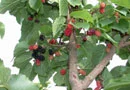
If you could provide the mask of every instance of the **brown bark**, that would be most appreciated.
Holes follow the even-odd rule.
[[[77,64],[77,52],[76,45],[76,41],[74,33],[72,33],[70,37],[69,48],[68,46],[69,50],[69,79],[72,89],[73,90],[83,90],[80,88],[82,88],[80,84],[80,81],[78,77]]]
[[[77,65],[77,55],[76,51],[77,53],[76,46],[76,41],[74,33],[73,32],[70,38],[70,42],[68,46],[69,46],[69,79],[72,89],[73,90],[83,90],[88,88],[88,87],[97,76],[98,75],[102,72],[104,68],[112,58],[115,53],[116,49],[116,47],[114,46],[112,47],[109,53],[107,53],[107,54],[99,64],[86,76],[84,80],[79,80],[78,76]],[[126,36],[120,41],[119,45],[119,49],[124,47],[130,45],[130,42],[127,42],[128,36]]]

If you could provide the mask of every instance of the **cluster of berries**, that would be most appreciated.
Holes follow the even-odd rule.
[[[36,65],[39,66],[42,60],[43,62],[45,59],[44,55],[42,55],[46,52],[46,48],[43,46],[39,46],[41,45],[33,44],[35,45],[30,45],[29,48],[30,51],[32,51],[32,56],[35,60]],[[44,41],[45,38],[44,35],[40,35],[39,40]]]
[[[100,80],[97,80],[96,83],[97,87],[93,90],[101,90],[102,88],[102,84]]]
[[[99,30],[89,29],[86,34],[89,36],[97,35],[95,36],[99,37],[101,36],[101,31]]]
[[[36,45],[31,45],[29,46],[29,50],[33,52],[32,55],[32,56],[35,60],[36,65],[39,66],[41,61],[44,61],[45,59],[45,57],[43,55],[46,51],[45,47],[41,46],[34,44]]]
[[[101,1],[100,6],[99,12],[102,14],[106,11],[105,10],[106,5],[103,1],[102,3]]]
[[[57,51],[54,50],[54,49],[50,49],[48,50],[49,54],[49,60],[53,60],[55,54],[55,56],[60,56],[61,55],[60,51],[55,50]],[[51,39],[50,41],[49,39],[49,44],[54,45],[58,42],[57,41],[56,39]]]

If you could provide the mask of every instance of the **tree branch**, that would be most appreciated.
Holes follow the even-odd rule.
[[[78,77],[77,63],[77,54],[76,43],[75,34],[74,36],[75,32],[73,32],[70,37],[70,41],[68,47],[69,45],[68,49],[69,47],[69,79],[72,89],[73,90],[82,90],[81,87],[82,89],[80,81]]]
[[[87,75],[83,81],[82,80],[82,84],[84,88],[84,89],[88,87],[95,78],[103,71],[104,67],[106,67],[106,66],[112,58],[115,53],[116,49],[114,46],[111,48],[111,50],[103,59],[94,69],[90,72],[88,76]]]
[[[126,36],[120,41],[119,46],[119,48],[122,48],[130,45],[130,41],[127,42],[127,41],[130,37],[130,36]]]
[[[104,67],[106,67],[106,66],[112,58],[116,51],[115,45],[114,47],[113,45],[109,53],[107,53],[107,54],[99,64],[87,75],[83,81],[81,81],[83,89],[89,88],[88,87],[97,76],[98,75],[103,71]],[[120,41],[119,45],[119,49],[127,46],[130,45],[130,41],[126,42],[129,37],[130,36],[126,36]]]

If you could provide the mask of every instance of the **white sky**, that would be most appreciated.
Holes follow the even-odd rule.
[[[11,61],[13,57],[13,51],[15,47],[16,43],[17,44],[20,37],[20,32],[21,34],[20,30],[21,26],[17,23],[15,17],[10,15],[7,13],[3,15],[0,14],[0,21],[4,23],[5,27],[5,34],[3,39],[0,39],[0,57],[3,61],[4,59],[4,62],[5,66],[11,68],[11,73],[13,74],[17,74],[19,70],[17,68],[13,67],[12,66],[13,62],[11,62]],[[110,66],[109,64],[109,69],[110,69],[118,65],[125,65],[126,61],[120,60],[120,58],[118,56],[114,55],[113,60],[112,59]],[[58,88],[53,85],[52,88],[48,89],[49,90],[66,90],[66,89],[62,87],[58,87]],[[97,0],[88,0],[88,3],[93,3],[95,5],[97,2]],[[90,85],[94,88],[95,86],[95,82],[94,82]]]

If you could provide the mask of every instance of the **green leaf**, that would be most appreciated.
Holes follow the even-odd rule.
[[[92,4],[89,4],[85,5],[84,9],[90,9],[94,6]],[[85,1],[86,3],[86,0]]]
[[[75,18],[78,18],[86,20],[88,22],[93,22],[93,19],[90,13],[85,9],[83,10],[70,12],[72,13],[70,15]]]
[[[42,76],[46,76],[49,71],[49,69],[48,62],[46,61],[42,61],[44,62],[41,62],[40,66],[36,66],[36,65],[35,63],[34,70],[38,75]]]
[[[78,22],[74,24],[75,27],[79,29],[82,28],[84,28],[88,30],[90,26],[88,23],[89,22],[82,22],[84,23]]]
[[[25,53],[29,46],[27,42],[25,41],[21,41],[23,42],[19,42],[15,47],[14,53],[14,57],[16,57],[24,53]]]
[[[69,3],[70,4],[73,6],[77,6],[81,5],[81,0],[67,0]]]
[[[9,84],[9,88],[11,88],[8,90],[39,90],[38,86],[35,85],[37,84],[35,84],[30,81],[29,80],[26,76],[22,75],[13,75],[10,80],[8,84]]]
[[[120,23],[112,23],[114,24],[110,27],[117,30],[123,33],[128,32],[129,26],[129,22],[128,21],[124,19],[120,19],[119,22]]]
[[[59,12],[60,16],[67,16],[68,12],[68,4],[67,0],[59,0]]]
[[[2,60],[0,60],[0,85],[6,85],[10,78],[11,74],[11,70],[10,69],[5,67],[3,64]]]
[[[53,36],[55,37],[61,30],[61,29],[65,22],[66,21],[64,17],[60,17],[56,18],[56,19],[53,24],[52,26]],[[62,29],[62,31],[63,31],[63,30]]]
[[[124,66],[117,66],[111,70],[111,72],[114,78],[118,78],[122,76],[124,74],[130,74],[130,67]],[[118,74],[117,75],[117,73],[118,73]]]
[[[33,22],[31,22],[24,20],[22,24],[22,29],[21,27],[22,34],[20,35],[22,35],[20,39],[20,41],[26,41],[30,44],[34,44],[37,40],[39,36],[38,30],[39,31],[41,26],[39,25],[41,24],[37,24]]]
[[[60,70],[58,70],[58,71],[53,78],[53,79],[57,86],[58,84],[59,86],[65,84],[66,82],[67,80],[68,82],[67,73],[65,75],[61,75],[60,72]]]
[[[95,67],[102,59],[103,59],[106,54],[105,47],[104,45],[100,45],[96,46],[92,54],[93,58],[92,56],[92,62]]]
[[[112,0],[110,1],[120,6],[122,6],[130,9],[130,2],[129,4],[130,1],[128,0]]]
[[[2,39],[5,33],[5,27],[3,23],[1,21],[0,24],[0,36]]]
[[[11,9],[15,7],[14,6],[18,4],[20,1],[21,0],[1,0],[0,7],[0,13],[5,13],[6,11]]]
[[[30,52],[26,52],[17,57],[15,57],[14,62],[14,66],[15,66],[22,69],[23,68],[25,68],[27,64],[28,64],[31,59],[31,53]]]
[[[0,90],[7,90],[9,89],[3,86],[2,87],[1,85]]]
[[[110,79],[108,83],[107,81],[107,83],[104,87],[104,90],[119,90],[117,89],[128,87],[130,84],[130,74],[124,74],[123,76],[115,79]]]
[[[114,17],[110,18],[106,18],[102,20],[99,21],[102,27],[103,27],[112,23],[116,20],[115,19]]]
[[[128,48],[126,47],[127,48],[122,48],[118,51],[120,52],[117,52],[117,55],[123,60],[128,59],[129,55],[130,55],[129,52]]]
[[[114,37],[114,39],[116,42],[120,42],[121,38],[120,34],[116,34]]]
[[[118,42],[117,42],[110,36],[106,33],[104,33],[102,34],[104,38],[110,41],[116,46],[118,45]]]
[[[120,8],[122,9],[117,10],[119,9],[115,10],[117,11],[123,15],[126,16],[127,15],[127,11],[126,8]]]
[[[47,35],[48,36],[52,34],[52,29],[50,25],[44,25],[42,26],[41,26],[40,30],[42,34]]]
[[[108,17],[113,15],[114,11],[114,7],[111,5],[106,5],[105,10],[104,16],[108,16]]]
[[[42,76],[38,75],[39,80],[42,85],[44,85],[44,87],[48,87],[45,85],[47,85],[47,81],[51,78],[55,71],[51,70],[47,73],[47,75],[46,76]]]
[[[38,12],[41,6],[42,5],[41,0],[29,0],[29,3],[30,7]]]
[[[32,67],[31,63],[27,63],[29,64],[25,64],[27,65],[23,68],[21,68],[19,73],[23,74],[27,77],[30,77],[32,70],[33,67]]]
[[[107,68],[105,68],[102,73],[103,80],[103,84],[104,86],[108,84],[109,80],[113,78],[112,74],[109,72]]]
[[[87,88],[87,90],[92,90],[92,88]]]
[[[95,45],[88,41],[86,43],[82,44],[80,48],[78,50],[77,48],[78,61],[78,65],[83,69],[89,69],[89,70],[93,68],[93,64],[91,58],[92,58],[92,54],[95,48]],[[88,53],[88,51],[89,51],[89,52]]]
[[[130,86],[126,86],[124,87],[117,89],[119,90],[130,90]]]
[[[34,66],[33,65],[31,73],[29,77],[30,80],[33,81],[36,75],[37,75],[34,70]]]

